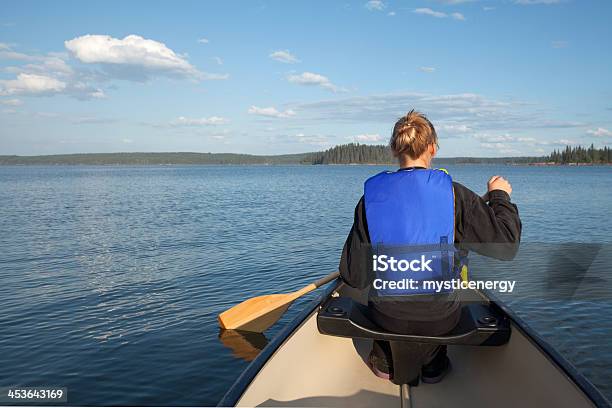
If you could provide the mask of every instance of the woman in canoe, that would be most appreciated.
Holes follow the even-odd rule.
[[[396,122],[389,145],[399,164],[399,170],[392,172],[383,172],[367,180],[364,186],[364,194],[355,208],[353,225],[345,242],[339,267],[341,277],[349,286],[368,291],[370,318],[386,330],[403,334],[444,335],[454,328],[459,320],[461,309],[457,291],[434,291],[420,287],[405,287],[382,280],[373,269],[372,255],[380,246],[455,245],[461,248],[461,254],[452,251],[449,269],[459,272],[466,278],[462,263],[468,250],[502,259],[511,259],[517,252],[521,233],[521,223],[516,205],[512,203],[510,197],[512,190],[510,183],[500,175],[491,177],[487,185],[487,193],[484,198],[453,180],[444,170],[431,169],[431,164],[438,151],[438,139],[433,125],[422,113],[411,111]],[[416,365],[415,381],[434,383],[440,381],[451,368],[445,346],[405,344]],[[385,342],[375,342],[369,358],[369,365],[375,374],[385,379],[393,376],[389,345]],[[436,269],[427,264],[426,275],[435,280]],[[421,263],[428,263],[421,254]],[[437,266],[444,269],[444,261]]]

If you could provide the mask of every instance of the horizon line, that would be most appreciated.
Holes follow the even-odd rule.
[[[39,157],[62,156],[93,155],[126,154],[197,154],[226,155],[233,155],[259,157],[277,157],[284,156],[305,155],[309,154],[322,153],[328,149],[320,151],[310,151],[298,153],[259,154],[247,153],[225,152],[208,152],[186,151],[126,151],[104,152],[90,152],[68,153],[35,154],[31,155],[7,154],[0,154],[0,157],[15,157],[26,158]],[[510,156],[438,156],[433,159],[491,159],[516,158],[542,158],[551,155],[549,154],[538,155]],[[373,147],[378,145],[369,145]]]

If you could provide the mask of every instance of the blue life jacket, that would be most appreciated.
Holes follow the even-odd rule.
[[[375,256],[386,255],[388,260],[392,256],[397,260],[404,260],[402,266],[421,266],[421,269],[385,270],[378,263],[378,270],[374,271],[375,280],[373,286],[377,296],[398,296],[449,292],[453,289],[437,290],[424,287],[423,281],[447,281],[455,277],[453,243],[454,245],[454,195],[451,177],[445,171],[434,169],[407,169],[394,172],[382,172],[368,179],[364,186],[365,210],[369,234]],[[413,287],[407,287],[407,279],[413,279],[414,283]],[[398,283],[383,286],[382,281],[394,281]]]

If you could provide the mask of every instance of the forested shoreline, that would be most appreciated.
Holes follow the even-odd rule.
[[[257,155],[226,153],[204,153],[182,152],[158,153],[94,153],[32,156],[0,155],[0,165],[250,165],[272,165],[293,164],[316,165],[355,164],[394,164],[395,160],[387,146],[352,143],[333,147],[324,151],[281,155]],[[611,149],[607,147],[599,149],[592,145],[589,147],[569,146],[561,150],[554,150],[549,156],[515,157],[470,157],[436,158],[435,165],[470,164],[561,165],[583,164],[585,165],[612,164]]]
[[[587,148],[580,146],[576,146],[574,147],[568,146],[563,150],[555,150],[548,156],[546,161],[559,164],[608,164],[612,163],[612,153],[610,148],[606,147],[599,149],[595,148],[592,143],[591,146]]]

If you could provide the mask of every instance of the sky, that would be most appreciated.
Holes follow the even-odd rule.
[[[28,155],[107,152],[227,152],[257,154],[277,154],[316,151],[349,142],[387,144],[395,121],[412,108],[427,114],[437,129],[441,157],[541,155],[569,144],[612,145],[612,3],[608,0],[508,0],[256,1],[103,1],[2,1],[0,16],[0,155]]]

